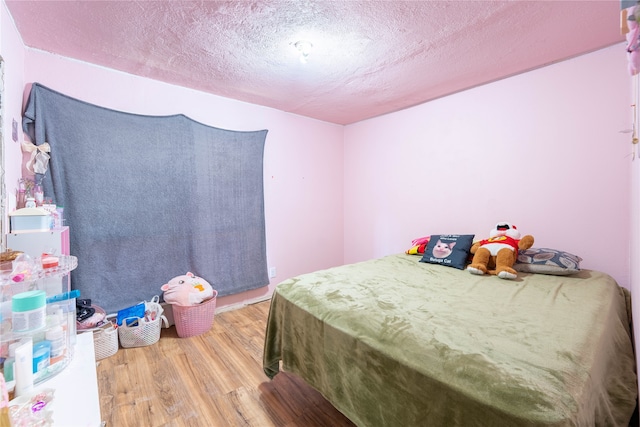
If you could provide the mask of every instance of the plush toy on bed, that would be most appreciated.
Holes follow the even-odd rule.
[[[417,238],[412,241],[412,247],[404,252],[407,254],[414,255],[424,255],[425,250],[430,240],[430,235],[425,237]]]
[[[528,249],[533,246],[534,240],[533,236],[529,235],[521,236],[515,225],[506,222],[502,222],[497,224],[495,228],[490,231],[490,237],[486,239],[473,244],[470,251],[473,256],[472,262],[467,268],[470,273],[480,275],[486,274],[495,275],[503,279],[515,279],[517,276],[517,271],[512,268],[518,258],[518,250],[523,250]]]
[[[196,276],[192,272],[188,272],[184,275],[175,277],[165,284],[160,287],[163,292],[163,297],[165,302],[182,306],[190,306],[199,304],[213,296],[213,289],[207,281],[201,278]]]

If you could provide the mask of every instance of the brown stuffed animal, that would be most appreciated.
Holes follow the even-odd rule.
[[[517,276],[517,271],[512,268],[517,259],[518,251],[528,249],[533,246],[534,238],[530,235],[526,235],[521,238],[520,233],[515,226],[507,222],[497,223],[495,228],[490,231],[490,238],[474,243],[470,250],[473,255],[472,263],[466,268],[473,274],[481,275],[485,274],[496,275],[500,278],[505,279],[515,279]]]

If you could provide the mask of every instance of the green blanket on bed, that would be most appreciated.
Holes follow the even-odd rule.
[[[521,426],[628,425],[637,397],[635,363],[630,334],[629,293],[606,274],[588,270],[568,277],[520,273],[517,280],[509,281],[490,276],[476,276],[461,270],[419,262],[419,257],[401,254],[297,276],[278,285],[273,295],[265,339],[264,370],[271,379],[282,369],[300,376],[359,426]]]

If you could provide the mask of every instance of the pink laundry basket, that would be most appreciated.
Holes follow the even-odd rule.
[[[217,291],[213,289],[213,296],[200,304],[191,306],[183,306],[172,304],[173,316],[178,336],[182,338],[194,336],[202,334],[208,331],[212,326],[214,319],[216,304]]]

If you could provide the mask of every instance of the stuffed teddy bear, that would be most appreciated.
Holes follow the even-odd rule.
[[[164,292],[163,297],[165,302],[182,306],[190,306],[199,304],[213,296],[213,289],[207,281],[201,278],[196,276],[192,272],[188,272],[184,275],[175,277],[165,284],[161,286],[161,290]]]
[[[505,222],[499,222],[496,226],[490,233],[489,239],[482,240],[473,244],[470,251],[473,256],[472,262],[467,268],[470,273],[480,275],[486,274],[495,275],[503,279],[515,279],[518,273],[512,267],[516,262],[518,255],[518,250],[523,250],[528,249],[533,246],[534,240],[533,236],[529,235],[521,236],[515,225]]]

